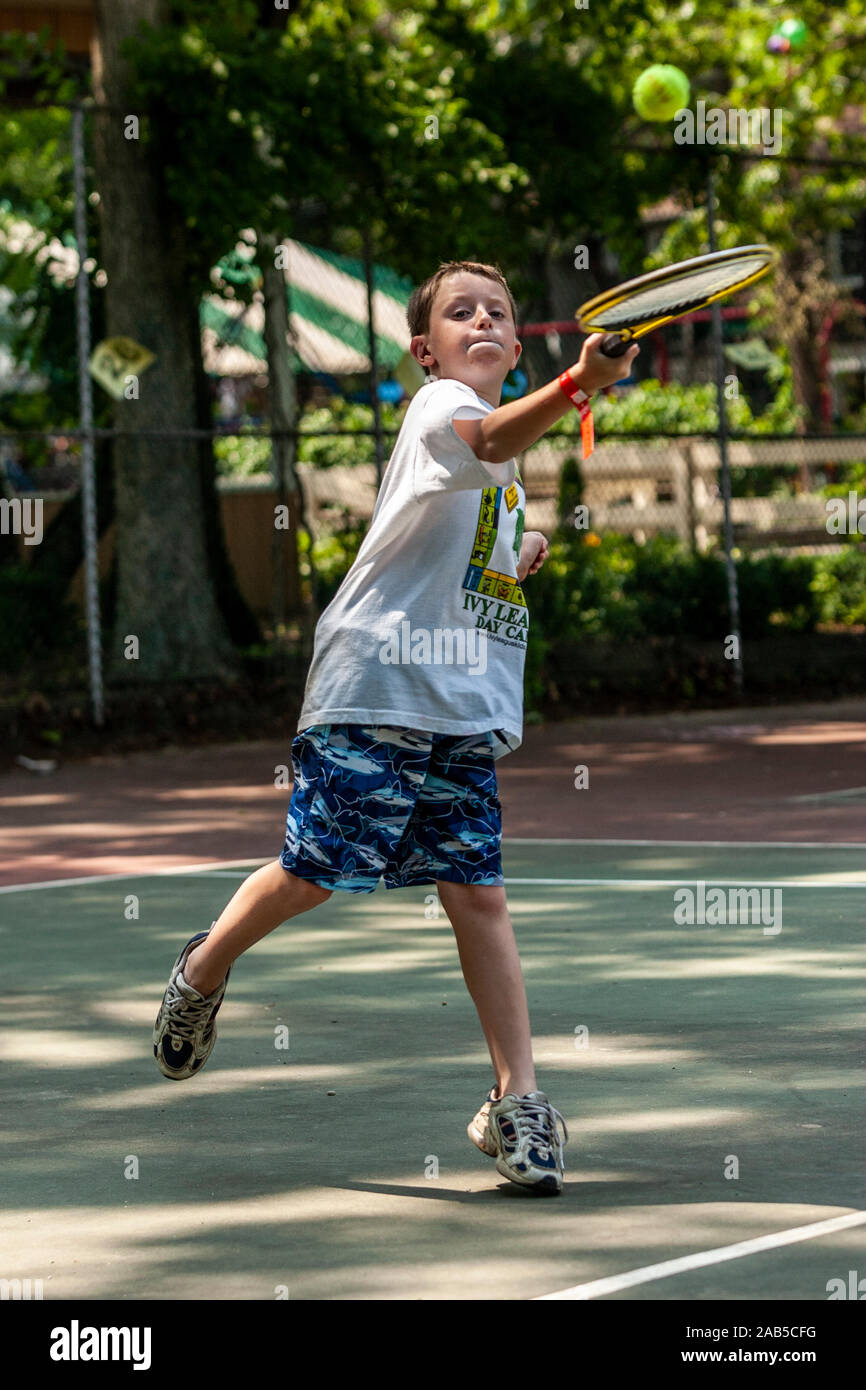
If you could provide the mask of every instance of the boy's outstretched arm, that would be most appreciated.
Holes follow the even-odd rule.
[[[468,443],[478,458],[487,463],[504,463],[531,446],[558,420],[575,407],[555,379],[529,395],[498,407],[480,420],[454,419],[454,429]],[[640,346],[634,343],[622,357],[610,358],[598,351],[603,335],[594,333],[585,340],[578,362],[568,369],[573,381],[589,395],[628,376]]]

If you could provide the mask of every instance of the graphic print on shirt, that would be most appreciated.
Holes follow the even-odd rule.
[[[486,632],[493,639],[508,645],[525,647],[528,628],[528,613],[523,589],[515,576],[504,574],[491,567],[491,559],[498,534],[500,514],[503,503],[510,514],[517,507],[514,549],[518,561],[524,525],[524,511],[519,506],[519,491],[513,483],[508,489],[490,486],[482,491],[475,537],[463,586],[464,590],[464,610],[473,615],[475,628]]]

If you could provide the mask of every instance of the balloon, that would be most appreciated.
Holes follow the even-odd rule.
[[[804,48],[808,35],[808,28],[802,20],[795,18],[790,18],[783,21],[777,28],[777,33],[784,38],[788,39],[792,49],[797,50]]]

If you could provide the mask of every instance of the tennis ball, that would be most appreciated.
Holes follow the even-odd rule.
[[[792,49],[799,50],[805,46],[808,33],[807,27],[802,20],[795,18],[790,18],[783,21],[778,27],[777,32],[780,36],[789,40]]]
[[[669,120],[689,102],[690,86],[688,78],[682,70],[672,65],[653,65],[641,73],[635,82],[632,93],[634,107],[640,116],[646,120],[660,122]]]

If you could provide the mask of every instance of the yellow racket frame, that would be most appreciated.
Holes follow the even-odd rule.
[[[608,333],[630,342],[690,314],[755,282],[769,272],[779,260],[779,253],[769,245],[753,244],[716,252],[688,259],[634,278],[598,295],[587,301],[577,310],[575,316],[582,331]],[[708,268],[714,264],[753,257],[758,252],[767,256],[766,264],[752,274],[709,296],[687,309],[665,315],[631,329],[611,328],[593,321],[593,317],[602,310],[612,308],[628,299],[636,289],[643,289],[662,284],[692,271]]]

